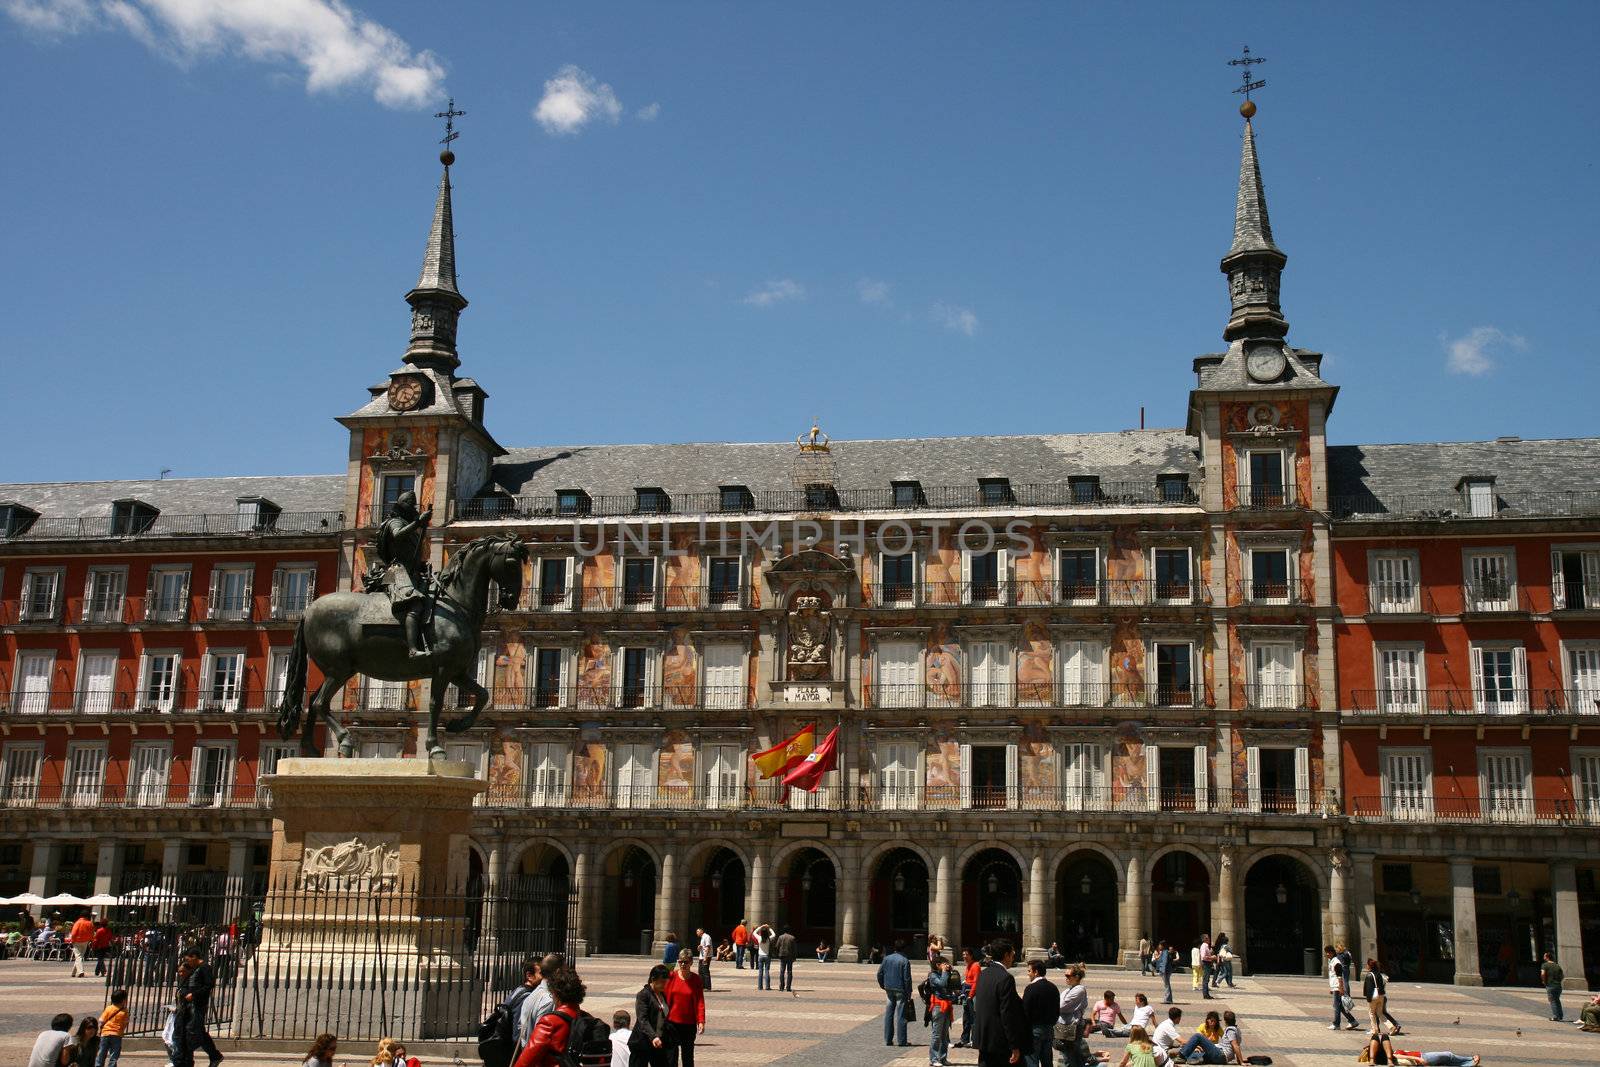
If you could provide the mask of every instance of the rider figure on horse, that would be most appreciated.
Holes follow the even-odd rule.
[[[397,498],[378,533],[376,549],[381,562],[382,581],[390,600],[393,614],[402,621],[410,658],[419,658],[430,654],[424,636],[424,623],[429,607],[422,555],[428,526],[431,519],[431,509],[419,513],[416,495],[408,489]]]

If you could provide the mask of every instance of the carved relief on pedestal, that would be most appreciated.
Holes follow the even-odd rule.
[[[306,834],[300,872],[301,890],[313,892],[387,892],[397,888],[399,876],[399,839],[397,834],[372,834],[349,837],[333,832],[312,832]]]
[[[788,616],[788,677],[793,680],[825,679],[830,677],[832,624],[832,613],[825,608],[822,596],[812,593],[804,593],[795,597]]]

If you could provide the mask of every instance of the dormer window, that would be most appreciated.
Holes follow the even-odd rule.
[[[145,502],[130,499],[113,502],[111,530],[112,536],[128,536],[144,533],[153,525],[160,510]]]
[[[754,510],[754,501],[752,492],[745,485],[725,485],[719,487],[719,502],[720,510],[726,512],[741,512]]]
[[[657,487],[635,488],[636,499],[635,512],[639,514],[665,514],[671,512],[671,504],[669,496],[664,489]]]
[[[893,503],[896,508],[914,508],[926,505],[926,499],[920,482],[915,480],[902,480],[892,482]]]
[[[262,497],[244,497],[237,500],[236,521],[236,531],[241,532],[256,532],[272,530],[281,511],[281,507]]]
[[[1001,477],[978,478],[980,504],[991,506],[996,506],[1014,503],[1015,500],[1009,478]]]
[[[1466,476],[1459,481],[1457,487],[1464,497],[1467,505],[1467,513],[1472,517],[1494,517],[1497,513],[1497,499],[1494,486],[1496,481],[1490,476]]]
[[[840,506],[838,493],[833,485],[825,483],[811,483],[804,486],[805,502],[807,508],[813,510],[823,510],[836,509]]]
[[[1069,476],[1068,481],[1070,498],[1073,504],[1090,504],[1100,500],[1100,480],[1098,476]]]
[[[1158,498],[1165,503],[1184,503],[1189,501],[1189,487],[1187,474],[1176,473],[1157,475],[1157,482]]]
[[[38,513],[18,503],[0,504],[0,537],[18,537],[23,535],[38,517]]]
[[[588,515],[591,508],[591,501],[588,493],[580,489],[563,489],[556,492],[556,509],[558,515]]]

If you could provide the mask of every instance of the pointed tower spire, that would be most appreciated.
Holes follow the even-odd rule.
[[[1233,240],[1230,250],[1221,262],[1221,270],[1228,276],[1232,308],[1223,337],[1229,341],[1246,337],[1284,338],[1289,327],[1279,304],[1280,276],[1288,258],[1274,243],[1257,154],[1251,117],[1256,111],[1255,105],[1247,100],[1241,110],[1245,115],[1245,121]]]
[[[453,128],[453,118],[464,113],[454,109],[452,98],[446,112],[436,116],[447,118],[445,148],[439,155],[443,170],[419,280],[405,298],[413,309],[411,341],[403,360],[409,364],[450,373],[460,364],[456,348],[456,331],[459,314],[468,304],[457,288],[450,171],[456,157],[448,145],[460,135]]]

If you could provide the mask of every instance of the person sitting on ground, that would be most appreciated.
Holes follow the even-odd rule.
[[[731,962],[734,958],[734,953],[732,943],[727,939],[723,939],[718,946],[716,952],[716,960],[720,962]]]
[[[1057,942],[1052,942],[1047,952],[1046,959],[1047,964],[1050,968],[1057,969],[1065,969],[1068,963],[1065,957],[1062,953]]]
[[[318,1035],[308,1051],[302,1067],[333,1067],[333,1057],[337,1050],[337,1039],[335,1035],[325,1032]]]
[[[515,1062],[514,1067],[558,1067],[567,1048],[573,1022],[586,1014],[580,1009],[586,994],[586,987],[574,970],[564,969],[552,978],[546,979],[557,1006],[556,1010],[540,1017],[527,1046]],[[682,958],[686,960],[690,958],[686,949]]]
[[[1223,1037],[1223,1028],[1221,1018],[1218,1012],[1209,1010],[1195,1033],[1185,1045],[1181,1054],[1190,1064],[1222,1064],[1228,1062],[1227,1054],[1222,1045]]]
[[[71,1014],[61,1013],[53,1017],[49,1028],[38,1034],[29,1059],[26,1067],[59,1067],[62,1061],[62,1053],[71,1040],[72,1018]]]
[[[1600,995],[1596,995],[1581,1010],[1577,1023],[1584,1032],[1600,1032]]]
[[[1102,1034],[1109,1037],[1125,1037],[1129,1035],[1128,1021],[1116,999],[1114,991],[1108,989],[1104,991],[1102,999],[1095,1004],[1091,1010],[1092,1026]]]
[[[1167,1050],[1159,1045],[1153,1044],[1148,1033],[1143,1027],[1135,1025],[1129,1028],[1128,1042],[1123,1056],[1117,1067],[1167,1067],[1171,1062]]]
[[[1154,1045],[1173,1053],[1182,1045],[1183,1039],[1179,1031],[1183,1013],[1181,1008],[1174,1006],[1169,1008],[1166,1019],[1158,1025],[1151,1038]]]
[[[1225,1010],[1222,1017],[1223,1025],[1223,1032],[1221,1046],[1228,1058],[1227,1062],[1237,1064],[1246,1064],[1246,1058],[1242,1048],[1242,1033],[1235,1014],[1232,1010]]]
[[[825,940],[819,942],[816,948],[816,956],[819,962],[827,962],[831,951],[831,948]]]
[[[98,1054],[100,1041],[98,1023],[94,1016],[85,1016],[79,1023],[73,1039],[63,1051],[63,1063],[72,1067],[94,1067]]]
[[[1134,998],[1134,1006],[1127,1033],[1131,1037],[1132,1026],[1142,1027],[1148,1036],[1152,1032],[1155,1026],[1154,1020],[1155,1008],[1149,1004],[1147,996],[1142,993],[1135,993]]]
[[[405,1047],[401,1042],[395,1041],[389,1049],[394,1067],[421,1067],[420,1060],[415,1057],[408,1056]]]

